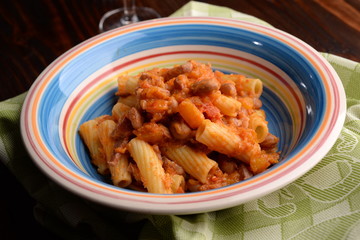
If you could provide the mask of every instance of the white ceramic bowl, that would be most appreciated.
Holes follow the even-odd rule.
[[[332,67],[312,48],[300,40],[279,30],[247,22],[227,19],[191,17],[187,18],[167,18],[130,25],[96,36],[71,49],[57,59],[40,75],[31,88],[24,103],[21,118],[21,130],[26,147],[39,168],[51,178],[67,189],[87,199],[119,209],[155,214],[184,214],[204,212],[231,207],[265,195],[278,189],[300,177],[320,161],[334,143],[343,125],[346,107],[344,91],[341,82]],[[280,138],[281,161],[266,171],[242,182],[221,188],[202,192],[168,195],[145,193],[119,188],[105,182],[91,164],[85,147],[78,134],[79,125],[85,121],[109,113],[116,100],[114,96],[117,86],[111,78],[122,73],[134,73],[155,67],[170,67],[175,64],[180,64],[190,59],[211,63],[213,68],[228,73],[240,73],[263,80],[265,87],[262,99],[272,133]]]

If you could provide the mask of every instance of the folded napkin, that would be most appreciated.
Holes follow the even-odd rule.
[[[360,232],[360,80],[360,64],[331,54],[323,54],[337,72],[341,79],[345,88],[348,106],[346,120],[340,136],[331,150],[313,169],[296,181],[279,190],[259,199],[232,208],[214,212],[182,216],[169,215],[163,216],[145,215],[118,211],[89,203],[85,200],[67,191],[47,178],[33,163],[22,144],[19,127],[20,110],[26,93],[0,103],[0,159],[11,171],[28,192],[37,202],[34,212],[35,218],[43,225],[61,237],[67,239],[195,239],[357,239]],[[225,8],[198,2],[189,2],[171,16],[213,16],[234,18],[269,25],[265,22],[251,16]]]

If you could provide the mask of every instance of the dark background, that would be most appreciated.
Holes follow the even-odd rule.
[[[79,43],[98,34],[98,23],[103,14],[108,11],[122,6],[120,0],[0,0],[0,101],[13,97],[28,90],[39,74],[54,60],[63,53]],[[229,7],[235,10],[255,16],[301,39],[319,51],[335,54],[356,61],[360,62],[360,0],[220,0],[209,0],[204,2]],[[22,239],[23,234],[40,239],[56,239],[54,234],[45,229],[36,222],[33,216],[33,208],[36,203],[29,195],[8,169],[0,162],[0,180],[3,193],[0,198],[0,239]],[[154,9],[163,17],[168,16],[188,2],[187,0],[137,0],[137,5],[150,7]]]
[[[45,67],[64,52],[79,43],[93,36],[98,34],[98,24],[101,17],[105,12],[121,6],[121,0],[1,0],[0,5],[0,45],[1,49],[0,64],[0,76],[1,82],[0,101],[19,94],[29,89],[32,83]],[[296,36],[309,44],[319,51],[332,53],[360,62],[360,0],[260,0],[210,0],[202,2],[226,6],[252,15],[264,20],[278,28]],[[187,0],[137,0],[137,5],[152,7],[163,17],[168,16],[188,2]]]

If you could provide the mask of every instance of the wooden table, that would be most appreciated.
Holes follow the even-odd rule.
[[[99,33],[98,28],[99,20],[105,12],[122,6],[120,0],[11,0],[2,0],[0,4],[0,94],[0,101],[15,96],[28,90],[35,79],[49,64],[64,52],[81,42]],[[234,9],[257,17],[266,21],[274,26],[291,34],[301,39],[319,51],[335,54],[356,61],[360,61],[360,0],[299,0],[295,1],[283,0],[241,0],[208,0],[203,2],[230,7]],[[34,203],[21,186],[1,163],[0,173],[2,185],[6,182],[6,189],[13,190],[14,194],[7,194],[0,198],[0,216],[6,223],[1,225],[0,231],[12,240],[19,234],[16,225],[29,226],[28,235],[47,236],[52,236],[40,227],[32,217],[32,208]],[[163,17],[168,16],[189,1],[187,0],[137,0],[137,5],[150,7],[156,10]]]
[[[39,74],[55,59],[67,50],[79,43],[99,33],[98,28],[99,20],[105,12],[121,6],[121,0],[36,0],[30,1],[22,0],[0,1],[1,55],[0,60],[0,78],[1,82],[0,95],[0,101],[19,94],[27,90]],[[210,0],[202,2],[226,6],[250,14],[266,21],[278,28],[296,36],[309,44],[319,51],[333,53],[360,62],[360,0],[300,0],[296,1],[276,0],[224,0],[220,1]],[[152,7],[163,17],[169,16],[189,0],[164,0],[160,1],[152,0],[138,0],[137,5]]]

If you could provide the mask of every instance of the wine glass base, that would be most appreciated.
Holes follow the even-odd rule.
[[[145,7],[137,7],[135,8],[136,14],[135,18],[134,16],[130,21],[125,21],[125,22],[122,20],[124,15],[124,8],[120,8],[112,10],[104,14],[99,23],[99,32],[103,32],[119,27],[133,23],[141,21],[149,20],[159,18],[161,17],[156,11],[151,8]]]

